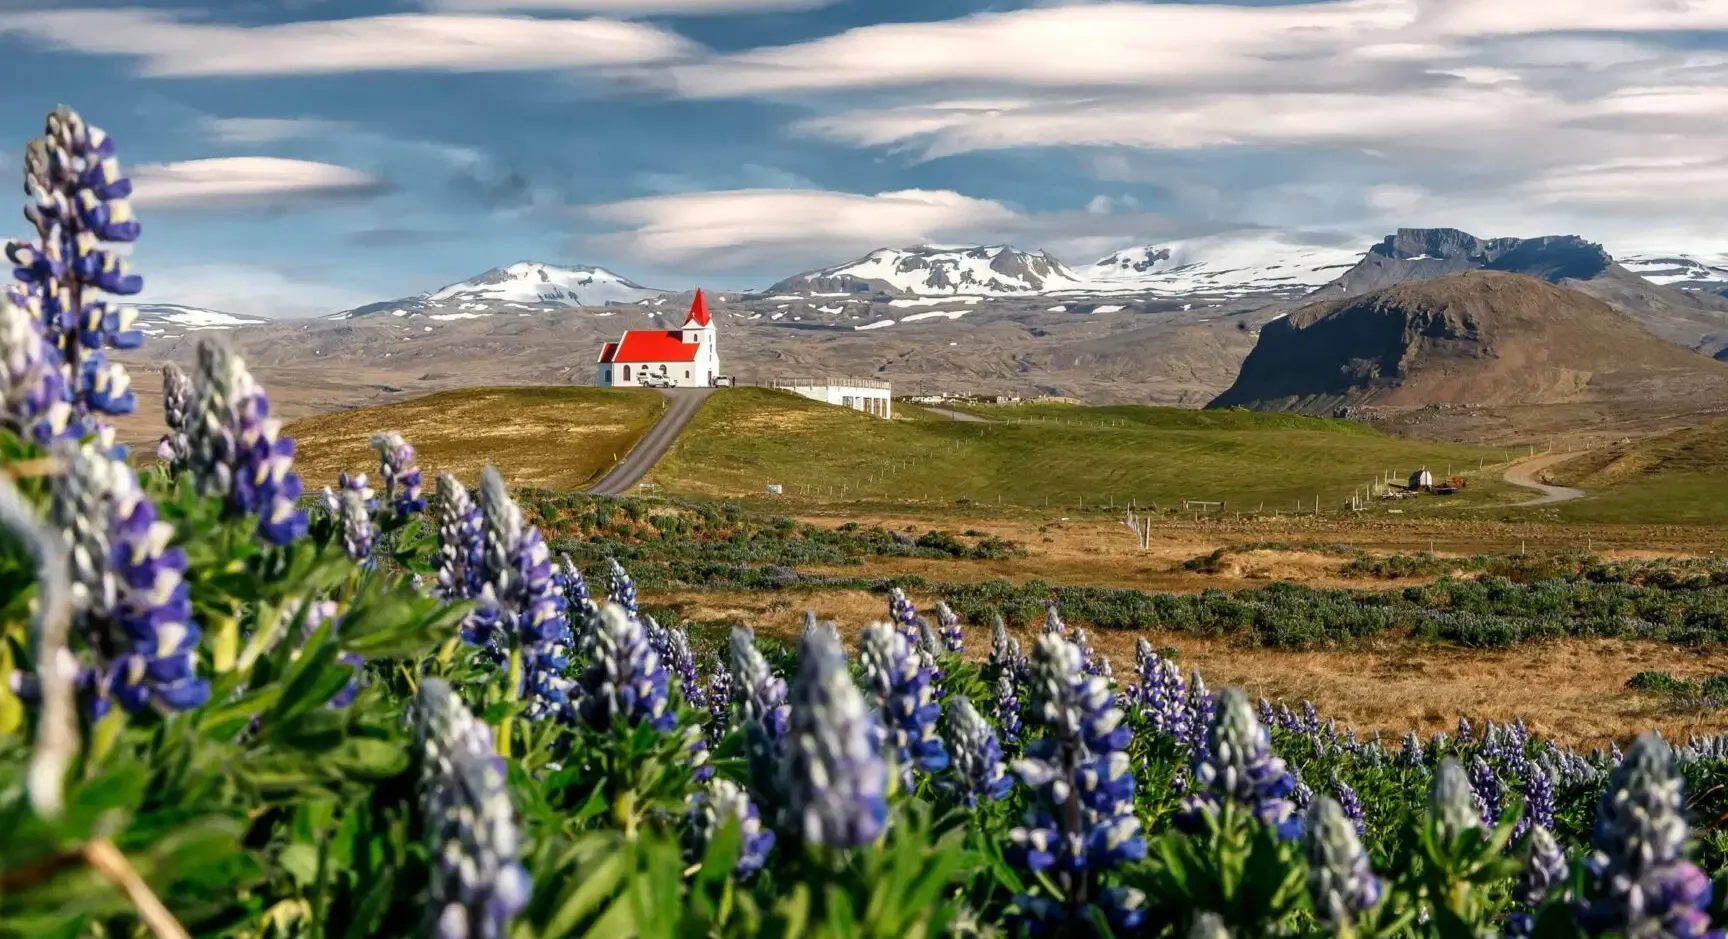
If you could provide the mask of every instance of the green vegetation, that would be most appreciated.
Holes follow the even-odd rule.
[[[1626,688],[1657,694],[1665,698],[1670,706],[1676,710],[1701,711],[1713,711],[1728,707],[1728,675],[1715,675],[1699,680],[1677,678],[1667,671],[1645,671],[1634,675],[1626,684]]]
[[[650,479],[681,495],[735,497],[763,493],[769,484],[782,485],[786,499],[939,501],[943,503],[1073,507],[1103,503],[1169,506],[1188,499],[1228,502],[1230,511],[1292,511],[1299,501],[1311,512],[1317,496],[1327,511],[1335,511],[1359,484],[1419,466],[1475,468],[1480,458],[1498,459],[1501,451],[1402,441],[1347,422],[1233,411],[1203,412],[1164,408],[1044,406],[976,410],[1027,416],[1068,415],[1077,423],[1039,420],[1004,425],[954,421],[887,421],[764,389],[735,389],[712,397]],[[1491,500],[1493,487],[1477,487],[1465,496],[1403,503],[1404,510]]]
[[[1728,488],[1728,421],[1720,421],[1609,449],[1582,454],[1555,466],[1550,475],[1563,484],[1585,489],[1589,494],[1585,499],[1555,507],[1562,520],[1618,524],[1728,525],[1728,500],[1721,496]]]
[[[339,470],[364,471],[378,462],[368,443],[371,433],[394,429],[413,442],[429,482],[436,473],[451,472],[470,484],[477,481],[484,466],[493,463],[511,484],[563,490],[578,489],[597,480],[635,444],[666,408],[666,398],[651,390],[568,387],[502,387],[465,389],[439,393],[396,404],[340,412],[296,421],[286,429],[298,443],[297,465],[308,480],[334,480]]]

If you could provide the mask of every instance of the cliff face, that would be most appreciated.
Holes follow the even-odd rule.
[[[1728,395],[1728,367],[1658,339],[1625,315],[1587,295],[1520,274],[1469,271],[1306,306],[1265,326],[1233,386],[1210,405],[1326,414],[1354,405],[1405,407],[1448,404],[1494,407],[1704,394]]]

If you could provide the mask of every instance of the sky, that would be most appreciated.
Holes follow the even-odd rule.
[[[427,291],[518,260],[602,266],[650,287],[739,289],[848,260],[885,245],[1007,243],[1083,265],[1122,247],[1256,228],[1277,228],[1314,243],[1370,243],[1400,226],[1454,226],[1484,237],[1579,234],[1618,252],[1724,252],[1728,238],[1728,0],[1343,0],[1221,3],[1018,0],[0,0],[0,135],[0,174],[19,172],[22,148],[54,104],[68,104],[116,137],[146,232],[132,255],[149,299],[268,316],[311,316]]]

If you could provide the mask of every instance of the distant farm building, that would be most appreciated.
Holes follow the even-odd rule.
[[[702,290],[698,289],[686,320],[679,330],[628,330],[619,341],[605,344],[598,358],[596,383],[602,387],[712,387],[720,383],[715,326],[706,305]]]
[[[1424,468],[1412,473],[1409,478],[1408,489],[1413,490],[1431,490],[1434,485],[1434,478],[1431,472]]]
[[[828,379],[789,379],[764,382],[767,387],[790,391],[810,399],[857,410],[885,419],[892,418],[892,401],[891,382],[867,379],[832,378]]]

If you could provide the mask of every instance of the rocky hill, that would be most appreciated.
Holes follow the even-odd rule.
[[[1468,271],[1308,305],[1266,325],[1234,384],[1210,405],[1331,415],[1362,406],[1386,408],[1456,407],[1497,408],[1601,402],[1645,406],[1669,402],[1701,405],[1728,399],[1728,367],[1659,339],[1630,318],[1596,298],[1525,275],[1490,271]]]
[[[842,296],[880,294],[892,296],[939,296],[948,295],[1015,296],[1046,293],[1065,287],[1078,287],[1083,282],[1059,261],[1043,252],[1027,252],[1004,246],[954,247],[928,245],[901,249],[882,248],[856,260],[830,268],[798,274],[774,284],[767,292],[772,295]]]

